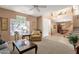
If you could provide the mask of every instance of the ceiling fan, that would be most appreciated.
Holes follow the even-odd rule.
[[[33,8],[29,9],[31,10],[35,9],[40,12],[40,8],[46,8],[48,6],[42,5],[33,5]]]

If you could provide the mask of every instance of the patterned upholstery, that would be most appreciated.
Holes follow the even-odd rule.
[[[35,32],[34,30],[31,34],[31,38],[30,36],[31,39],[29,40],[34,41],[41,41],[42,35],[41,31],[37,30]]]

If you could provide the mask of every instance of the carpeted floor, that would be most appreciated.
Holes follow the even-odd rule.
[[[42,39],[42,41],[37,42],[33,42],[36,43],[38,46],[38,54],[74,54],[75,53],[74,48],[69,42],[68,39],[62,36],[56,35],[52,35],[54,36],[49,37],[46,39]],[[23,53],[26,54],[34,54],[35,50],[33,50],[35,49],[31,50],[27,52]],[[17,52],[16,48],[14,52],[10,52],[13,54],[18,54],[18,50]],[[9,47],[11,51],[12,48],[11,43]]]

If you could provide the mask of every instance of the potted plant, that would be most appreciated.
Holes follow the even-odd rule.
[[[76,43],[77,43],[79,39],[77,35],[75,35],[71,34],[68,38],[70,43],[74,45],[74,49],[76,47]]]

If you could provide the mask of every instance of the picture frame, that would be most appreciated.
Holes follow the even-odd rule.
[[[8,29],[8,18],[1,18],[1,30],[3,31],[7,31]]]

